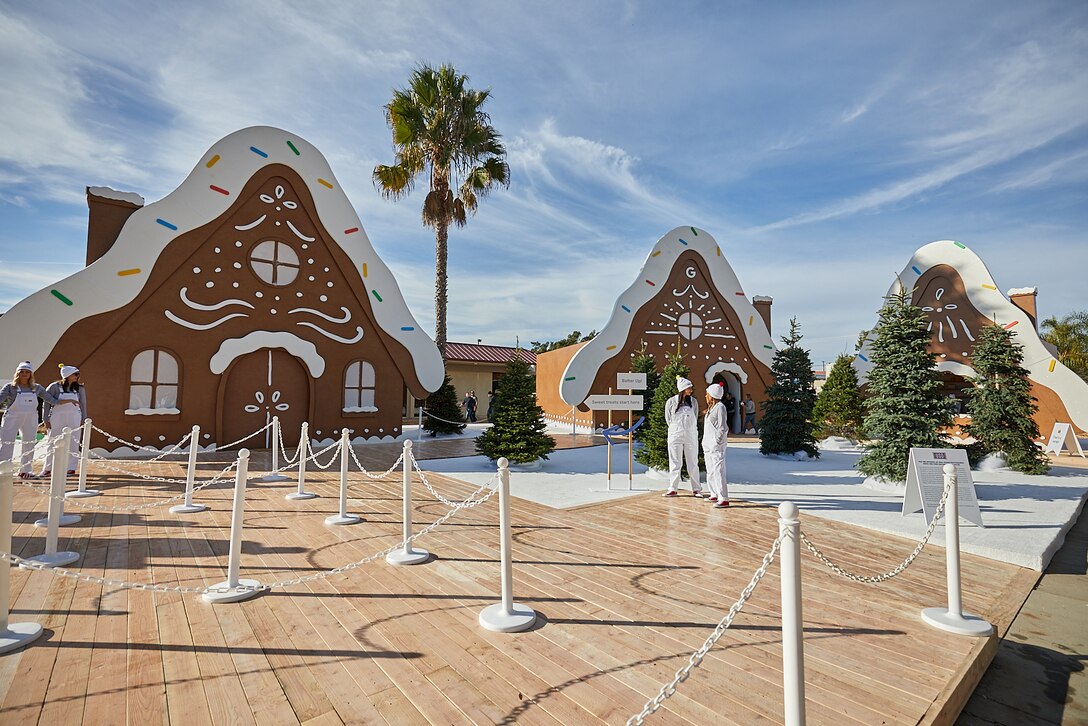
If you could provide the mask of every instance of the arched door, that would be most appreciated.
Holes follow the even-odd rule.
[[[298,445],[300,429],[308,414],[311,381],[305,367],[298,359],[281,349],[261,349],[235,360],[225,375],[219,420],[223,423],[219,444],[233,442],[263,427],[275,416],[279,417],[285,445],[292,446]],[[244,446],[269,448],[271,444],[271,429],[264,434],[248,441]]]

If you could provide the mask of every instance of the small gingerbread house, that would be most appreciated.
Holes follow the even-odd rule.
[[[537,397],[556,421],[570,415],[572,405],[580,408],[590,394],[604,394],[615,388],[618,373],[631,371],[631,360],[644,345],[663,369],[666,357],[679,351],[689,365],[697,395],[702,396],[707,386],[720,380],[739,402],[749,392],[757,404],[766,399],[765,389],[774,381],[770,369],[775,349],[770,336],[770,297],[748,298],[716,241],[706,231],[692,227],[678,227],[661,238],[654,246],[634,282],[619,297],[603,330],[587,343],[538,356],[538,389],[557,385],[561,404],[545,389]],[[603,424],[605,412],[598,412],[593,424]],[[738,406],[734,428],[739,427],[742,408]],[[557,373],[565,355],[570,359]]]
[[[89,414],[98,427],[139,444],[159,447],[179,439],[198,423],[202,430],[200,446],[222,445],[248,435],[278,415],[287,444],[297,441],[301,422],[308,421],[313,438],[331,438],[347,427],[356,439],[395,437],[400,432],[407,395],[423,399],[443,383],[443,361],[436,346],[411,315],[392,275],[373,249],[357,215],[320,151],[298,136],[276,128],[256,127],[235,132],[213,145],[177,190],[147,207],[136,196],[89,188],[88,267],[18,303],[0,319],[0,338],[20,342],[0,350],[0,370],[13,370],[19,360],[30,359],[44,381],[62,363],[79,365],[88,390]]]
[[[1034,288],[1011,289],[1007,299],[977,254],[961,243],[947,240],[930,243],[917,250],[890,289],[889,295],[905,288],[911,290],[911,302],[926,312],[931,338],[930,349],[939,357],[935,368],[942,373],[953,396],[975,375],[971,360],[981,326],[995,322],[1012,331],[1016,342],[1023,346],[1024,362],[1039,409],[1035,417],[1042,435],[1048,436],[1055,422],[1071,423],[1082,432],[1088,432],[1088,384],[1056,359],[1054,350],[1040,338],[1037,328]],[[870,345],[867,341],[853,363],[863,382],[873,365],[869,359]],[[970,421],[965,415],[956,419],[961,424]]]

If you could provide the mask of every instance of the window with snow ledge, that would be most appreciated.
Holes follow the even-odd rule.
[[[125,411],[125,415],[176,415],[181,413],[177,406],[179,389],[179,365],[176,357],[168,351],[156,348],[141,351],[134,357],[130,369],[130,383],[128,407]]]
[[[378,410],[375,404],[375,373],[373,365],[366,361],[358,360],[350,363],[345,370],[343,413],[372,413]]]

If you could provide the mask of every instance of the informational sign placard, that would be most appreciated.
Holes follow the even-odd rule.
[[[647,373],[625,372],[619,372],[617,375],[617,388],[623,390],[645,390],[647,386]]]
[[[944,479],[943,466],[951,464],[956,468],[959,516],[963,519],[980,527],[984,527],[973,483],[971,470],[966,451],[962,449],[945,449],[911,448],[908,466],[907,480],[902,511],[903,516],[922,510],[927,523],[931,522],[944,492]]]
[[[1078,454],[1082,457],[1087,458],[1080,444],[1079,440],[1075,434],[1070,423],[1060,423],[1055,423],[1044,453],[1048,453],[1052,452],[1059,456],[1064,449],[1068,449],[1071,454]]]
[[[585,405],[592,410],[639,410],[643,408],[643,395],[603,394],[601,395],[590,395],[585,401]]]

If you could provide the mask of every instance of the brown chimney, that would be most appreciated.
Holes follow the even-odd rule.
[[[112,247],[125,223],[132,214],[143,206],[145,200],[137,194],[117,191],[106,187],[87,187],[87,199],[89,210],[86,263],[88,266],[101,257]]]
[[[1007,293],[1012,303],[1026,313],[1035,329],[1038,330],[1036,301],[1037,293],[1037,288],[1032,287],[1030,288],[1016,288],[1010,289]]]
[[[771,306],[773,302],[773,298],[768,296],[754,296],[752,300],[755,308],[765,322],[769,335],[771,332]]]

